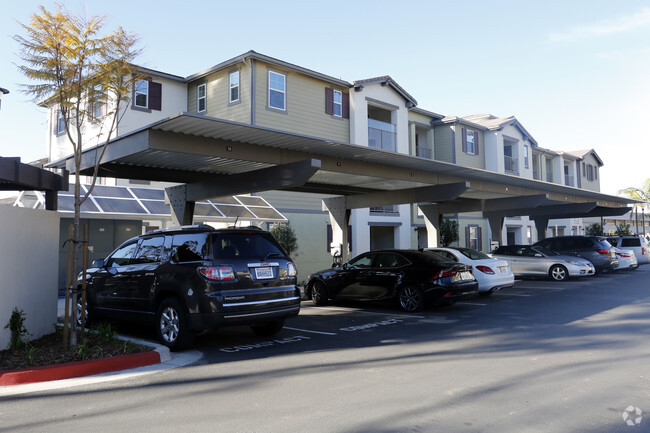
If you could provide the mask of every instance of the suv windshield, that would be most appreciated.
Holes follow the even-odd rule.
[[[250,232],[242,231],[240,232],[229,232],[213,235],[213,254],[215,258],[230,258],[265,259],[271,257],[285,257],[285,253],[270,234],[259,232]]]

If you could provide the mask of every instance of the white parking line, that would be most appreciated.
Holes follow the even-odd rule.
[[[495,293],[504,296],[514,296],[525,297],[529,297],[532,295],[528,294],[510,293],[499,292]]]
[[[313,306],[305,308],[314,308],[335,311],[344,311],[351,312],[368,314],[377,315],[382,315],[394,317],[403,317],[419,319],[426,318],[423,316],[419,316],[408,314],[380,313],[382,312],[366,311],[362,310],[345,308],[327,307],[316,307]],[[301,307],[304,308],[306,307]]]
[[[285,329],[303,332],[310,333],[333,336],[337,335],[337,333],[333,333],[327,332],[317,331],[307,330],[303,329],[295,328],[284,326],[283,329]]]
[[[534,287],[518,287],[519,289],[532,290],[552,290],[561,291],[566,290],[566,287],[560,287],[536,286]]]
[[[482,303],[478,303],[466,302],[460,301],[462,302],[458,302],[459,304],[464,305],[481,306],[487,306],[487,304]]]

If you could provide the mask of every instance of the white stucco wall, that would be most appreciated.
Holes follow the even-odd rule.
[[[35,339],[52,332],[57,318],[57,283],[59,240],[59,216],[57,212],[30,209],[0,205],[0,237],[2,241],[0,252],[0,323],[0,348],[6,348],[10,340],[10,331],[3,328],[9,321],[14,307],[24,310],[26,317],[25,326],[31,334],[27,339]]]

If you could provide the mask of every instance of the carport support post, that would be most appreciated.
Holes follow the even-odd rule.
[[[165,202],[170,205],[171,211],[171,218],[173,225],[190,225],[192,224],[195,205],[195,202],[191,201],[187,201],[187,185],[186,184],[165,188]]]
[[[342,244],[341,255],[342,264],[349,260],[349,250],[348,229],[351,213],[350,209],[346,209],[345,197],[343,196],[329,198],[323,199],[323,210],[328,210],[332,229],[332,243]]]
[[[502,243],[502,235],[505,218],[503,215],[487,215],[488,221],[490,225],[491,233],[493,242],[496,241],[501,245]]]
[[[436,205],[418,205],[419,208],[423,215],[427,232],[427,246],[431,248],[440,246],[440,227],[442,215]]]
[[[547,217],[534,217],[533,220],[535,224],[537,231],[537,233],[538,241],[542,240],[546,238],[546,230],[547,232],[549,218]]]

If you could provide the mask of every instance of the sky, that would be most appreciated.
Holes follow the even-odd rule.
[[[72,14],[107,16],[105,29],[112,32],[119,26],[138,35],[143,52],[138,61],[142,66],[185,77],[250,50],[348,81],[388,75],[417,100],[419,108],[454,117],[487,112],[499,117],[515,116],[542,148],[565,151],[594,149],[605,163],[600,172],[602,192],[612,194],[625,187],[640,187],[650,176],[650,134],[645,131],[650,112],[650,2],[633,0],[618,2],[595,0],[555,1],[502,0],[482,1],[341,1],[198,1],[86,1],[70,0],[61,2]],[[27,163],[45,157],[45,112],[20,91],[19,84],[28,83],[18,70],[18,46],[12,36],[25,34],[19,23],[26,24],[41,4],[52,11],[55,3],[26,0],[6,0],[0,14],[0,86],[11,91],[2,97],[0,116],[0,156],[16,157]]]

